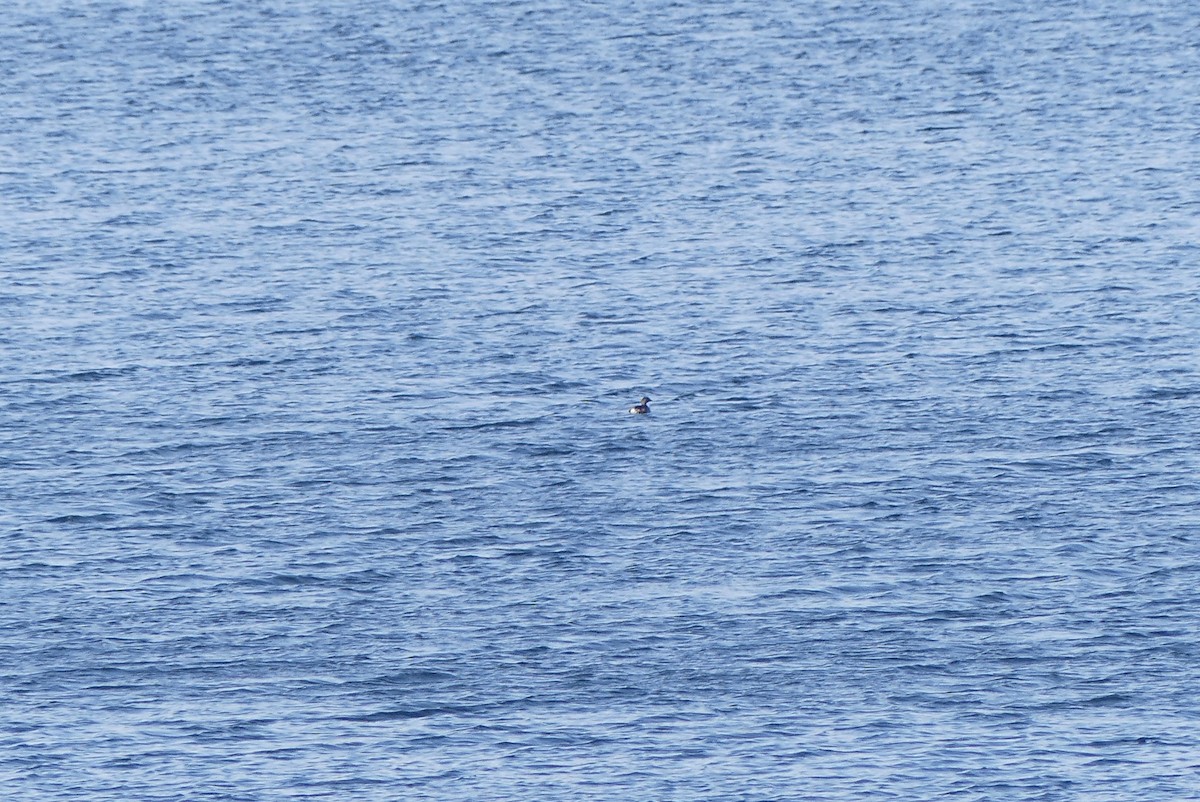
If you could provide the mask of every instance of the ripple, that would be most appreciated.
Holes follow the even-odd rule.
[[[1035,798],[1181,799],[1192,793],[1196,582],[1195,292],[1191,266],[1190,10],[1099,4],[1084,17],[1000,0],[966,12],[927,2],[891,7],[738,0],[720,6],[471,2],[469,9],[298,1],[284,11],[228,0],[207,10],[98,3],[72,12],[18,0],[0,26],[9,72],[0,153],[9,153],[4,352],[0,373],[0,522],[5,523],[0,695],[9,713],[0,776],[20,799],[198,798],[515,799],[538,797],[750,799]],[[657,399],[651,417],[625,413],[643,392]]]

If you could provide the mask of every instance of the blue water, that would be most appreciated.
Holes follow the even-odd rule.
[[[0,19],[0,779],[5,798],[30,802],[356,800],[1171,800],[1200,797],[1200,92],[1200,11],[1177,2],[847,2],[599,0],[85,3],[15,0]],[[626,414],[643,393],[654,398],[650,416]]]

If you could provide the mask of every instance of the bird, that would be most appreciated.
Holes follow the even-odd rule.
[[[651,400],[649,397],[643,396],[638,404],[629,409],[629,414],[648,414],[650,411],[648,404]]]

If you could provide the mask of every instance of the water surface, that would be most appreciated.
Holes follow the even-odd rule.
[[[917,799],[1165,800],[1196,795],[1198,549],[1197,198],[1197,14],[1174,3],[741,2],[184,3],[22,2],[0,21],[0,276],[0,517],[6,545],[0,561],[0,785],[20,800]],[[625,413],[643,393],[655,399],[648,417]]]

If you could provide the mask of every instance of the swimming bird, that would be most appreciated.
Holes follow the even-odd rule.
[[[629,409],[629,413],[634,414],[648,414],[650,411],[648,404],[651,400],[649,397],[643,396],[638,404]]]

